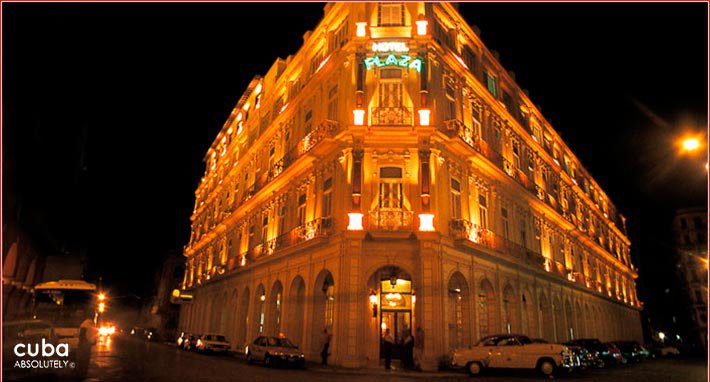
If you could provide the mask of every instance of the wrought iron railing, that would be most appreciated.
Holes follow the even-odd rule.
[[[409,231],[414,229],[413,222],[413,212],[401,209],[376,209],[369,212],[367,221],[369,230],[392,231]]]
[[[394,126],[403,125],[403,126],[412,125],[412,112],[410,108],[406,107],[373,107],[371,110],[371,115],[372,125],[390,125]]]

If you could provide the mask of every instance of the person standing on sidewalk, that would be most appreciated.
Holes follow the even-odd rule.
[[[322,359],[322,365],[327,366],[328,361],[329,351],[330,342],[333,336],[329,333],[327,328],[325,328],[323,333],[322,340],[322,350],[320,354]]]
[[[421,370],[421,363],[423,355],[424,343],[424,332],[421,326],[417,326],[415,333],[414,340],[414,365],[417,370]]]
[[[394,339],[390,333],[390,329],[386,329],[384,336],[384,342],[385,364],[385,369],[392,370],[391,364],[392,354],[393,348],[395,344]]]

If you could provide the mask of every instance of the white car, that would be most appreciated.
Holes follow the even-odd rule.
[[[533,343],[527,336],[521,335],[502,334],[485,337],[472,347],[467,349],[456,349],[451,356],[452,367],[459,369],[466,368],[471,375],[477,375],[487,368],[501,368],[534,369],[547,376],[551,375],[560,369],[570,370],[574,367],[579,365],[579,361],[566,346],[558,344],[540,343]]]
[[[302,368],[306,368],[306,362],[304,354],[296,345],[286,338],[282,337],[274,337],[260,336],[251,344],[247,348],[246,352],[247,362],[250,363],[257,361],[263,362],[265,366],[274,366],[278,364]]]
[[[199,352],[225,353],[229,351],[231,347],[225,336],[217,334],[207,334],[200,336],[196,343],[196,350]]]

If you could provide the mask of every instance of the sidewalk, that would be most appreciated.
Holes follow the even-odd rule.
[[[461,372],[443,371],[427,372],[423,372],[403,369],[389,370],[383,368],[361,368],[357,369],[343,368],[335,366],[323,366],[318,363],[308,363],[308,370],[313,372],[326,373],[349,375],[391,376],[411,378],[429,379],[445,378],[449,379],[454,378],[464,378],[468,379],[468,374]]]

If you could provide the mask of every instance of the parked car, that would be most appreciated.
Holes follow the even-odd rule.
[[[585,347],[581,345],[571,342],[567,342],[562,345],[568,346],[573,353],[579,358],[580,364],[578,369],[584,371],[592,367],[600,368],[604,366],[603,360],[600,360],[597,353],[591,351]]]
[[[196,350],[199,352],[226,353],[230,350],[231,346],[224,335],[214,334],[207,334],[200,336],[196,343]]]
[[[650,346],[650,350],[651,356],[661,358],[667,357],[676,356],[680,355],[680,351],[677,347],[667,344],[657,344],[657,343]]]
[[[180,349],[182,349],[184,345],[184,342],[189,339],[188,338],[189,334],[184,332],[181,332],[181,333],[176,340],[176,346]]]
[[[260,336],[251,344],[247,347],[246,352],[247,363],[251,363],[258,361],[262,362],[267,366],[272,366],[280,364],[305,368],[306,362],[304,353],[300,351],[298,347],[285,337]]]
[[[650,354],[642,345],[635,341],[616,341],[614,343],[621,352],[623,357],[630,362],[634,362],[638,363],[648,358]]]
[[[613,358],[616,362],[613,364],[617,365],[621,364],[625,364],[629,361],[623,356],[620,349],[612,342],[608,342],[603,344],[607,346],[609,353]]]
[[[477,375],[489,368],[496,368],[535,369],[542,374],[549,376],[560,370],[569,370],[573,368],[576,362],[570,350],[565,345],[544,343],[535,343],[525,335],[503,334],[484,337],[471,348],[454,350],[451,357],[452,361],[452,367],[456,369],[465,369],[472,375]]]
[[[596,356],[599,360],[597,363],[597,367],[605,367],[610,365],[614,365],[622,363],[623,358],[620,351],[617,348],[609,346],[596,339],[591,338],[589,339],[576,339],[569,342],[583,347]]]

